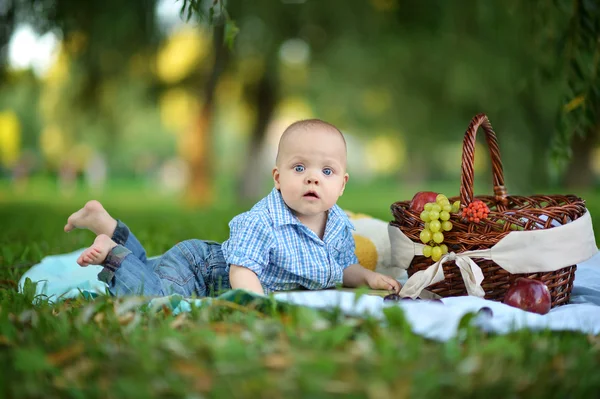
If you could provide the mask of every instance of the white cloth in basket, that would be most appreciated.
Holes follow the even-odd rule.
[[[595,241],[589,210],[583,216],[574,221],[561,226],[548,229],[517,231],[510,232],[491,248],[483,250],[466,251],[458,254],[451,252],[445,255],[438,261],[425,270],[414,273],[406,282],[401,291],[401,295],[416,298],[426,287],[445,279],[442,264],[454,260],[462,275],[468,295],[483,297],[485,293],[481,286],[484,276],[479,266],[474,262],[473,258],[491,259],[499,266],[513,274],[544,272],[550,272],[588,260],[598,252]],[[397,227],[390,224],[388,229],[392,250],[392,263],[403,269],[408,269],[414,256],[422,255],[423,244],[413,242]]]

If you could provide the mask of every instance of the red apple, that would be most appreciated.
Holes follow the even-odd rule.
[[[540,314],[545,314],[549,312],[551,308],[551,295],[546,285],[542,282],[537,280],[522,277],[518,277],[509,288],[504,297],[503,303],[523,310]]]
[[[416,193],[412,199],[409,206],[410,210],[415,212],[420,213],[424,210],[424,204],[431,202],[436,202],[436,198],[439,193],[428,191],[422,191]]]

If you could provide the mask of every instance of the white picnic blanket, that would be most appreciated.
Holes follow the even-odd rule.
[[[493,313],[492,317],[483,316],[475,318],[475,323],[487,332],[506,333],[525,328],[536,330],[549,329],[578,331],[591,334],[600,334],[600,252],[578,265],[570,304],[555,308],[545,315],[529,313],[500,303],[471,296],[444,298],[442,304],[424,301],[384,302],[382,298],[377,296],[364,295],[356,299],[356,293],[334,290],[275,293],[275,298],[280,301],[316,308],[327,309],[338,307],[346,314],[358,316],[368,316],[384,319],[383,308],[391,306],[401,306],[414,332],[428,338],[439,340],[448,340],[456,335],[459,322],[465,314],[477,311],[483,307],[489,307]],[[76,260],[82,249],[71,253],[48,256],[28,270],[19,281],[20,291],[27,277],[38,283],[36,290],[38,295],[42,295],[52,301],[79,296],[83,291],[102,295],[106,293],[106,286],[96,278],[101,266],[78,267]],[[180,302],[175,312],[189,311],[192,306],[201,304],[202,300]]]

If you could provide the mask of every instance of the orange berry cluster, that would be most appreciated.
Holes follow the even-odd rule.
[[[490,211],[486,204],[479,200],[475,200],[462,210],[462,217],[467,219],[468,221],[477,223],[481,220],[487,218]]]

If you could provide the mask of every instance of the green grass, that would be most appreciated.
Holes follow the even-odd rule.
[[[0,361],[4,366],[0,378],[0,397],[124,397],[249,398],[330,397],[382,398],[423,397],[498,397],[597,397],[600,390],[600,337],[573,333],[523,331],[503,336],[488,335],[464,323],[456,339],[441,344],[412,334],[399,308],[389,308],[384,325],[374,320],[344,317],[338,312],[319,312],[305,308],[259,304],[237,305],[225,302],[175,316],[167,308],[149,309],[133,298],[117,299],[102,296],[92,301],[82,298],[51,305],[42,301],[33,306],[33,292],[16,293],[16,281],[32,265],[48,255],[68,252],[90,244],[94,237],[88,232],[62,233],[65,218],[89,197],[81,192],[69,198],[57,197],[51,189],[36,196],[0,190]],[[147,197],[121,191],[112,196],[100,196],[114,216],[124,219],[152,254],[158,254],[180,240],[192,237],[219,240],[227,238],[227,221],[246,207],[230,205],[203,210],[191,210],[175,205],[170,198]],[[341,202],[343,207],[389,220],[389,203],[408,198],[421,187],[391,188],[381,185],[349,187]],[[593,214],[600,214],[600,196],[583,193]]]

